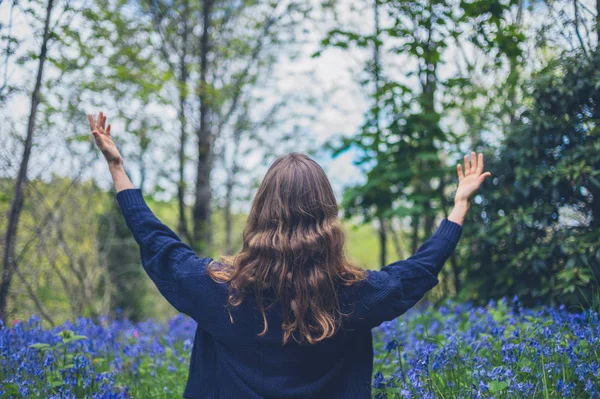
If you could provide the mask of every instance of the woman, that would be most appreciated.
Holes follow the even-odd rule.
[[[350,264],[344,254],[344,234],[337,216],[338,208],[331,186],[322,168],[305,154],[293,153],[280,157],[271,165],[254,198],[243,235],[243,248],[236,256],[226,257],[220,262],[208,257],[200,257],[171,230],[157,219],[145,202],[140,189],[134,188],[123,168],[123,160],[110,135],[110,125],[106,127],[106,118],[101,112],[96,120],[89,114],[90,126],[96,142],[106,159],[116,187],[118,203],[128,226],[139,245],[143,267],[162,294],[177,310],[191,316],[197,323],[184,398],[370,398],[373,357],[371,329],[406,312],[438,283],[437,274],[457,244],[471,199],[490,173],[483,173],[483,155],[464,158],[465,170],[457,164],[459,182],[453,210],[436,231],[409,259],[394,262],[377,271],[366,271]]]

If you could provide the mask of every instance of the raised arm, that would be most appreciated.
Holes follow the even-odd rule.
[[[182,280],[190,276],[199,276],[204,275],[205,268],[212,258],[199,258],[191,247],[183,242],[178,235],[156,217],[146,203],[140,189],[134,188],[123,167],[123,159],[110,135],[110,125],[105,128],[106,117],[101,112],[96,123],[89,114],[90,127],[95,138],[96,143],[105,157],[114,182],[117,193],[116,197],[125,221],[140,249],[141,261],[146,272],[169,303],[179,311],[191,315],[193,308],[182,291]]]
[[[462,165],[457,165],[459,185],[455,197],[455,206],[447,218],[443,220],[435,232],[417,251],[414,255],[407,259],[394,262],[377,271],[368,271],[368,278],[357,287],[358,302],[355,308],[358,323],[371,328],[401,315],[416,304],[421,298],[439,282],[437,276],[445,262],[454,250],[462,233],[462,225],[473,197],[487,177],[491,176],[490,172],[483,173],[483,154],[478,156],[473,152],[471,156],[471,163],[465,155],[464,174]]]

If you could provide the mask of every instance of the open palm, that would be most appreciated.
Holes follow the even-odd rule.
[[[94,121],[93,115],[88,114],[89,123],[97,145],[103,154],[107,162],[114,165],[122,163],[122,157],[110,135],[111,125],[105,126],[106,122],[106,116],[101,111],[98,115],[97,121]]]
[[[481,153],[477,156],[475,152],[472,152],[470,162],[468,156],[464,155],[464,172],[461,163],[457,164],[457,170],[459,182],[455,197],[455,203],[465,201],[470,202],[487,177],[491,176],[491,172],[483,172],[484,164],[484,157]]]

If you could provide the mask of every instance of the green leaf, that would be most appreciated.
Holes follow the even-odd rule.
[[[494,394],[503,391],[509,385],[504,381],[491,381],[488,385],[490,392]]]
[[[43,350],[49,350],[52,348],[51,345],[50,345],[46,343],[36,343],[29,345],[29,348],[33,348]]]

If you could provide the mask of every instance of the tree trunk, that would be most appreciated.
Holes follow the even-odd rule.
[[[381,73],[380,56],[380,46],[378,41],[380,36],[379,4],[379,0],[374,0],[373,7],[374,16],[375,40],[373,51],[373,72],[375,84],[375,117],[376,129],[379,137],[381,134],[379,105],[381,92]],[[378,217],[379,225],[380,257],[381,268],[387,265],[387,235],[383,217]]]
[[[226,185],[225,204],[224,208],[225,230],[225,254],[230,256],[233,252],[232,243],[232,217],[231,208],[233,189],[233,180],[230,175]]]
[[[211,13],[213,0],[205,0],[203,4],[203,31],[200,46],[200,85],[199,89],[200,111],[200,124],[198,132],[198,155],[196,189],[193,215],[194,221],[193,244],[200,255],[206,255],[212,239],[210,225],[211,209],[210,205],[212,197],[210,183],[210,176],[212,168],[213,152],[213,139],[209,122],[209,116],[211,109],[209,105],[209,95],[207,91],[208,54],[210,50],[210,41],[209,37],[211,25]]]
[[[419,245],[419,236],[418,231],[419,233],[420,217],[417,215],[413,215],[412,218],[412,230],[413,228],[411,243],[411,248],[412,254],[416,253],[417,250]]]
[[[387,235],[384,223],[384,219],[383,218],[379,218],[379,228],[380,250],[380,259],[381,267],[383,267],[387,265],[387,250],[386,246],[387,242]]]
[[[188,242],[192,242],[189,232],[185,210],[185,190],[186,186],[184,176],[186,158],[185,157],[185,150],[187,139],[186,129],[187,127],[187,122],[185,113],[188,93],[187,87],[188,81],[188,71],[186,58],[188,53],[189,30],[187,17],[189,10],[189,3],[186,3],[186,10],[184,13],[182,40],[182,49],[180,57],[179,83],[179,104],[178,117],[180,124],[179,172],[178,189],[177,195],[178,199],[179,211],[178,231],[181,236],[186,238]]]
[[[28,165],[31,153],[35,123],[38,106],[40,102],[40,94],[43,77],[44,67],[47,55],[47,46],[50,35],[50,21],[54,0],[49,0],[47,4],[43,36],[39,57],[38,68],[35,85],[31,98],[31,105],[27,128],[27,133],[17,179],[15,185],[14,196],[9,213],[8,222],[4,240],[4,248],[2,281],[0,283],[0,320],[5,320],[7,315],[7,303],[9,291],[14,272],[18,266],[15,261],[15,250],[18,226],[22,209],[24,202],[24,186],[27,180],[27,175]]]

